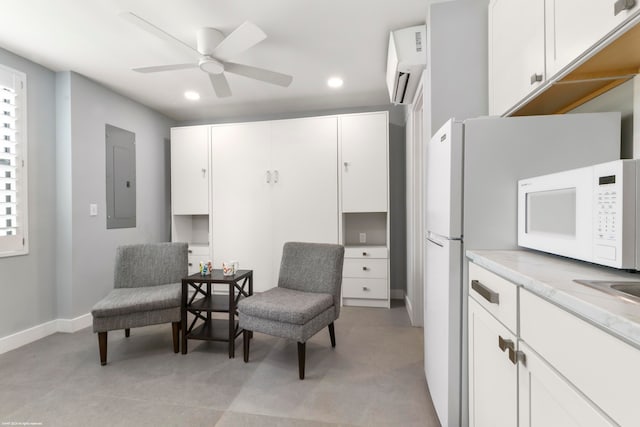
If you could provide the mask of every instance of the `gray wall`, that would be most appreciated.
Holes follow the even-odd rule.
[[[47,69],[0,48],[0,63],[25,73],[27,77],[27,112],[29,211],[29,255],[0,258],[0,337],[49,321],[56,318],[56,267],[55,258],[56,232],[55,183],[56,179],[55,122],[56,118],[55,101],[55,74]]]
[[[407,248],[406,229],[406,152],[405,126],[390,124],[389,129],[389,163],[390,229],[390,289],[398,289],[407,292],[407,263],[406,252]]]
[[[168,139],[173,121],[78,74],[67,72],[70,81],[69,92],[71,107],[71,205],[65,209],[71,212],[72,220],[71,243],[71,303],[70,311],[60,313],[59,317],[72,318],[89,312],[92,306],[113,288],[113,269],[116,247],[123,244],[168,241],[170,234],[168,174],[165,143]],[[109,124],[134,132],[136,137],[137,224],[135,228],[106,230],[105,137],[105,124]],[[98,204],[98,216],[89,216],[89,203]]]

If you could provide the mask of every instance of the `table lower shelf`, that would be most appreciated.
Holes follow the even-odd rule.
[[[197,327],[185,336],[189,339],[229,342],[229,321],[226,319],[213,319],[207,321]],[[237,338],[241,332],[238,326],[238,321],[234,320],[234,334],[233,339]]]

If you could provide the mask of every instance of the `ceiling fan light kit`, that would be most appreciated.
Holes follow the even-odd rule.
[[[292,76],[269,70],[244,64],[227,62],[265,39],[267,35],[258,27],[249,21],[245,22],[225,37],[223,33],[213,28],[202,28],[198,30],[196,35],[197,49],[193,48],[146,20],[130,12],[119,15],[125,19],[145,31],[182,48],[187,48],[199,57],[197,63],[179,64],[134,68],[133,71],[144,73],[152,73],[195,68],[199,68],[208,75],[214,91],[218,97],[230,97],[232,93],[225,74],[231,73],[279,86],[288,87],[293,80]]]

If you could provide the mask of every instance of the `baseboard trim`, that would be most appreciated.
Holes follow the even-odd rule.
[[[92,321],[92,317],[90,313],[71,319],[55,319],[10,335],[0,338],[0,355],[10,351],[44,338],[57,332],[72,333],[91,325]]]
[[[413,325],[414,323],[414,317],[412,305],[410,300],[406,294],[404,299],[405,301],[405,307],[409,316],[411,324]]]
[[[391,289],[390,291],[390,295],[391,299],[396,300],[404,300],[405,298],[405,294],[404,290],[400,289]]]

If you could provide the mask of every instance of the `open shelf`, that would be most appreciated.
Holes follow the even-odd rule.
[[[343,213],[343,241],[345,246],[387,246],[387,212],[367,212],[365,213]],[[361,240],[361,234],[365,235],[364,243]]]
[[[187,336],[188,339],[192,339],[212,341],[218,341],[229,342],[229,321],[225,319],[212,319],[207,321],[197,327],[191,332]],[[234,320],[234,340],[239,334],[238,321]]]

